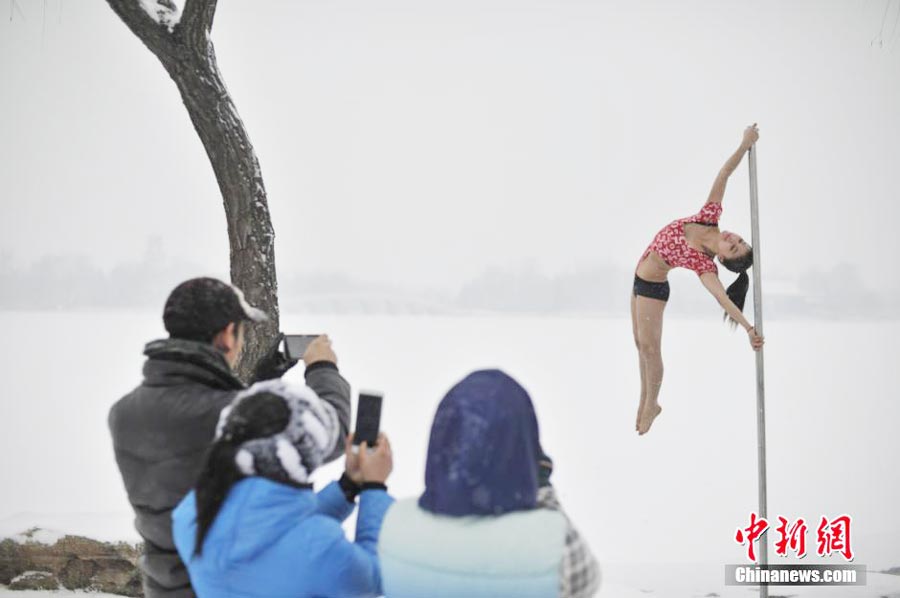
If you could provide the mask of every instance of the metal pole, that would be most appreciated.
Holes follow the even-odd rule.
[[[751,218],[751,228],[753,259],[752,271],[753,275],[754,327],[759,335],[763,334],[760,245],[759,230],[757,173],[756,162],[756,146],[752,145],[749,152]],[[759,516],[767,519],[766,456],[764,368],[763,352],[762,348],[756,352],[757,436],[758,434],[758,470]],[[768,564],[768,533],[762,536],[759,546],[760,564]],[[760,585],[760,598],[768,598],[768,586]]]

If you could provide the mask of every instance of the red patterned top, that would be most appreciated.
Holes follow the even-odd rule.
[[[717,267],[712,258],[688,245],[684,233],[684,223],[697,223],[717,225],[722,211],[722,203],[707,203],[696,215],[676,220],[659,231],[643,254],[639,263],[652,251],[656,251],[671,268],[682,267],[695,271],[699,275],[709,272],[718,273]]]

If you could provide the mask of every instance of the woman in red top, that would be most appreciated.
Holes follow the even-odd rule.
[[[695,270],[703,284],[725,310],[725,315],[733,325],[740,324],[748,333],[751,346],[758,351],[764,341],[744,317],[742,311],[750,280],[746,272],[752,265],[752,249],[739,235],[718,229],[718,220],[722,210],[722,200],[728,178],[737,167],[745,154],[759,137],[756,123],[745,130],[740,147],[728,160],[718,174],[706,203],[696,215],[674,221],[660,231],[642,256],[636,268],[631,307],[634,339],[639,352],[641,380],[641,396],[636,423],[638,434],[645,434],[661,411],[658,400],[663,374],[663,365],[660,352],[663,313],[669,294],[668,271],[677,266]],[[718,277],[718,271],[713,258],[718,258],[721,265],[740,275],[726,290]]]

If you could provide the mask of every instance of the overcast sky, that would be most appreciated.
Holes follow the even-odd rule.
[[[294,1],[220,1],[212,36],[222,72],[259,155],[274,223],[279,273],[325,271],[412,287],[456,288],[488,267],[533,263],[549,272],[564,272],[602,261],[629,270],[660,226],[699,209],[720,166],[737,146],[744,126],[757,120],[763,257],[767,277],[790,280],[797,272],[845,263],[858,268],[866,285],[898,287],[900,171],[900,0],[727,2],[334,0]],[[162,236],[166,250],[215,272],[227,273],[228,250],[223,209],[211,168],[176,90],[159,63],[103,2],[74,0],[2,0],[0,17],[0,246],[24,265],[45,254],[81,254],[103,267],[143,256],[149,237]],[[750,236],[746,160],[730,180],[721,227]]]

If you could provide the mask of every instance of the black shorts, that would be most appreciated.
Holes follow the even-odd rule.
[[[669,297],[670,289],[668,281],[660,282],[653,282],[647,281],[635,275],[633,290],[633,294],[663,301],[667,301]]]

